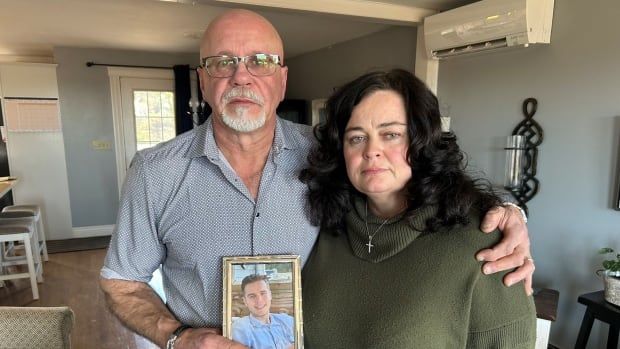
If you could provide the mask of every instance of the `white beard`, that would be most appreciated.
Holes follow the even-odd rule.
[[[254,131],[264,126],[266,121],[266,115],[264,111],[261,111],[257,117],[253,119],[249,118],[247,114],[248,108],[242,107],[236,107],[234,111],[234,116],[230,115],[225,110],[222,114],[222,119],[223,123],[232,129],[239,132],[246,133]]]

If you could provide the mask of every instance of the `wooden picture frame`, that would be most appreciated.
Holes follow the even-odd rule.
[[[251,348],[258,348],[260,343],[264,348],[265,341],[269,341],[269,346],[303,349],[303,341],[300,257],[295,255],[269,255],[267,256],[240,256],[223,258],[223,335]],[[261,326],[266,319],[270,322],[270,326]]]

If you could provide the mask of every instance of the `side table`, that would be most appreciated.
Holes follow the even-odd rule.
[[[604,291],[600,291],[584,294],[578,297],[578,302],[587,306],[575,346],[575,349],[585,349],[590,333],[595,318],[610,325],[609,328],[607,344],[607,349],[617,349],[620,329],[620,308],[612,304],[605,301],[604,296]]]

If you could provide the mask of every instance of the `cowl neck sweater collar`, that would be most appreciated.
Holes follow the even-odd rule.
[[[353,199],[353,209],[349,211],[346,217],[346,227],[348,239],[354,255],[363,260],[375,263],[379,263],[396,255],[405,249],[417,238],[425,232],[421,229],[426,226],[426,220],[436,214],[436,208],[431,206],[418,209],[413,212],[410,218],[406,218],[404,212],[395,217],[391,218],[379,229],[385,219],[374,216],[369,210],[368,217],[365,217],[366,213],[366,202],[364,198],[357,197]],[[369,235],[373,235],[371,253],[368,252]],[[365,220],[367,219],[368,223],[368,230],[367,232]]]

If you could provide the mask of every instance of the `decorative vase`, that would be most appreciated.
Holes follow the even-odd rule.
[[[605,290],[604,293],[605,299],[606,301],[620,307],[620,278],[613,276],[608,275],[608,271],[606,271],[604,277]]]

